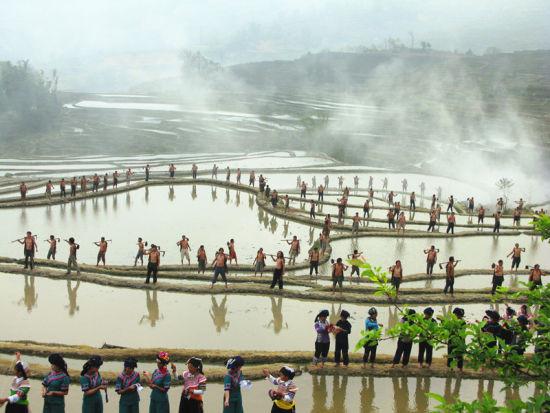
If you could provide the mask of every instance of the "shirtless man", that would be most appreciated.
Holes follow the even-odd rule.
[[[155,244],[151,244],[151,248],[145,251],[143,255],[148,255],[148,259],[147,274],[145,284],[149,284],[151,276],[153,277],[153,283],[155,284],[157,281],[157,277],[160,264],[160,252]]]
[[[266,255],[262,247],[257,252],[257,254],[253,262],[253,265],[255,269],[254,275],[255,277],[259,271],[260,273],[260,277],[262,277],[266,265],[265,261],[266,259]]]
[[[501,213],[502,212],[498,211],[494,214],[493,213],[494,218],[494,222],[493,233],[499,233],[500,231],[500,227]]]
[[[211,178],[213,179],[217,179],[218,166],[215,164],[214,163],[212,170]]]
[[[286,241],[289,246],[290,244],[289,257],[289,265],[295,265],[297,256],[300,254],[300,241],[298,240],[296,234],[291,241],[287,240]]]
[[[231,171],[228,165],[226,168],[226,182],[229,182],[230,181]]]
[[[453,212],[454,210],[454,198],[452,194],[448,199],[448,206],[446,212],[450,212],[449,211]]]
[[[86,176],[83,175],[80,179],[80,184],[81,192],[86,193],[87,191],[87,185],[88,181],[86,177]]]
[[[197,179],[198,165],[197,167],[196,163],[193,163],[192,166],[191,170],[192,174],[192,179]]]
[[[332,223],[330,214],[326,214],[328,215],[325,218],[324,223],[323,230],[322,230],[325,236],[326,235],[328,237],[332,228]]]
[[[169,174],[170,178],[174,178],[175,176],[176,167],[175,166],[172,162],[169,166]]]
[[[362,256],[363,252],[359,252],[356,248],[352,254],[348,254],[346,258],[353,260],[363,260],[364,262],[365,258]],[[352,265],[352,270],[349,278],[353,278],[353,275],[356,273],[359,278],[360,276],[360,270],[358,266],[354,265]]]
[[[335,294],[335,289],[337,284],[338,284],[340,288],[340,292],[342,292],[343,286],[344,277],[344,273],[348,268],[349,267],[342,263],[342,258],[338,258],[333,266],[332,274],[333,278],[332,294]]]
[[[145,181],[147,182],[149,181],[150,173],[150,166],[151,165],[147,164],[144,169],[145,171]]]
[[[400,212],[397,223],[397,235],[401,229],[403,235],[404,235],[406,223],[406,218],[404,212]]]
[[[416,202],[415,204],[416,199],[416,195],[414,191],[410,194],[410,209],[411,211],[415,211],[416,209]]]
[[[451,214],[447,216],[447,220],[448,224],[446,232],[448,234],[450,231],[454,236],[454,229],[456,221],[456,217],[454,212],[451,212]]]
[[[236,176],[236,180],[237,184],[241,184],[241,169],[239,168],[237,168]]]
[[[75,175],[71,180],[70,182],[71,190],[71,197],[75,197],[76,195],[77,183],[77,179]]]
[[[315,203],[312,199],[310,202],[310,207],[309,218],[311,219],[315,219],[316,217],[315,211],[316,209]]]
[[[395,265],[390,267],[389,270],[391,274],[391,283],[394,287],[396,290],[396,298],[398,295],[399,288],[403,278],[403,270],[400,259],[399,261],[398,259],[395,264]]]
[[[484,219],[485,215],[485,210],[483,206],[481,204],[480,207],[478,209],[478,230],[483,230]]]
[[[446,264],[446,283],[443,291],[446,296],[448,290],[452,296],[453,294],[454,296],[454,288],[455,272],[455,268],[457,265],[459,261],[455,261],[454,257],[452,256],[451,256]]]
[[[95,245],[99,247],[99,249],[97,257],[97,261],[96,266],[98,266],[100,262],[101,261],[105,267],[106,261],[106,254],[108,246],[108,242],[104,239],[106,238],[102,236],[99,242],[94,242]]]
[[[492,287],[491,294],[494,295],[498,287],[502,286],[504,280],[504,276],[503,261],[499,259],[498,264],[492,264],[493,272]]]
[[[535,264],[535,265],[531,270],[529,276],[529,282],[532,283],[529,290],[533,290],[538,287],[542,287],[542,276],[547,274],[540,269],[540,265],[539,264]]]
[[[273,289],[278,283],[279,290],[283,289],[283,278],[285,267],[285,261],[284,256],[282,251],[278,251],[276,257],[271,256],[271,257],[275,263],[275,268],[273,274],[273,279],[270,288]]]
[[[35,239],[36,237],[32,235],[31,231],[27,231],[25,237],[17,240],[17,241],[24,246],[24,256],[25,260],[24,265],[24,269],[28,269],[30,264],[30,269],[33,270],[34,268],[34,258],[35,252],[38,252],[38,247]]]
[[[112,175],[113,182],[112,185],[113,188],[117,188],[118,186],[118,180],[119,174],[117,170],[115,170],[115,171]]]
[[[249,175],[249,186],[255,187],[255,180],[256,182],[255,172],[253,171],[251,171]]]
[[[320,256],[319,247],[315,247],[309,251],[309,274],[311,279],[313,272],[314,271],[315,271],[315,275],[318,276],[318,268]]]
[[[59,184],[60,192],[60,197],[66,197],[66,182],[64,178],[62,178]]]
[[[367,198],[363,206],[363,219],[368,218],[370,218],[370,203],[368,198]]]
[[[224,248],[220,248],[216,254],[214,259],[212,263],[213,269],[214,267],[214,272],[210,288],[212,289],[217,280],[220,275],[225,284],[225,288],[227,288],[227,280],[226,276],[227,262],[228,257],[224,252]]]
[[[99,188],[100,179],[97,173],[95,173],[92,182],[92,190],[93,192],[97,192]]]
[[[521,211],[519,207],[518,207],[514,210],[513,215],[513,226],[519,227],[520,225],[521,215]]]
[[[300,188],[300,198],[304,198],[305,200],[306,196],[307,188],[307,183],[306,185],[305,181],[302,181]]]
[[[77,271],[77,275],[80,275],[80,268],[77,259],[77,252],[80,247],[80,245],[76,243],[74,238],[70,237],[67,241],[67,239],[63,240],[69,244],[69,256],[67,264],[67,270],[66,275],[70,275],[72,270],[73,266],[75,267]]]
[[[141,263],[141,266],[143,266],[143,258],[145,251],[145,243],[144,243],[142,238],[140,236],[137,241],[138,250],[136,254],[135,259],[134,266],[137,266],[138,259]]]
[[[468,203],[468,215],[471,216],[473,215],[474,211],[475,204],[474,201],[474,197],[471,197],[467,199]]]
[[[175,244],[179,247],[180,251],[181,263],[183,267],[185,258],[188,262],[188,265],[190,265],[190,256],[189,251],[190,253],[191,249],[189,242],[189,239],[184,235],[182,235],[182,238]]]
[[[53,235],[50,235],[49,239],[45,240],[45,241],[49,243],[49,249],[47,254],[47,258],[48,260],[52,259],[55,260],[57,245],[58,240],[59,242],[59,238],[57,238]]]
[[[432,275],[433,273],[433,268],[435,264],[437,261],[437,252],[438,254],[439,250],[438,248],[437,250],[433,244],[429,249],[424,249],[424,254],[426,254],[426,261],[427,265],[426,274],[428,275]]]
[[[324,199],[324,187],[321,183],[321,185],[319,185],[317,189],[318,193],[318,201],[323,201]]]
[[[437,204],[435,210],[438,223],[440,222],[441,218],[441,213],[442,209],[440,204]]]
[[[290,202],[288,194],[285,194],[284,198],[284,212],[287,213],[289,208],[289,202]]]
[[[266,182],[266,178],[264,178],[262,174],[260,174],[258,182],[259,184],[259,188],[260,192],[263,192],[265,188]]]
[[[393,208],[390,208],[387,214],[388,224],[388,228],[391,229],[395,229],[395,216]]]
[[[515,267],[516,272],[518,271],[520,263],[521,263],[521,253],[526,251],[526,249],[521,247],[520,247],[518,243],[516,243],[512,250],[507,256],[508,257],[512,257],[511,271],[512,270],[513,271]]]
[[[372,187],[369,187],[368,196],[368,198],[370,202],[371,206],[374,206],[373,202],[374,200],[374,191]]]
[[[130,185],[131,177],[134,173],[131,169],[132,168],[128,168],[125,173],[126,183],[128,185]]]
[[[50,179],[46,185],[46,190],[45,192],[48,199],[51,199],[52,191],[54,187]]]
[[[427,231],[428,232],[433,232],[435,231],[436,221],[437,217],[435,209],[432,209],[430,212],[429,221],[429,225]]]
[[[108,175],[109,174],[105,173],[103,179],[103,191],[106,191],[108,186]]]
[[[359,227],[361,219],[358,212],[356,212],[354,216],[352,218],[352,233],[353,233],[357,234],[359,231]]]
[[[27,184],[26,186],[25,182],[22,182],[19,187],[20,192],[21,200],[25,200],[28,189]]]

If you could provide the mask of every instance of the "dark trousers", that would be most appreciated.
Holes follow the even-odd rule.
[[[60,187],[60,197],[66,197],[66,191],[65,187]]]
[[[347,343],[339,343],[337,340],[335,347],[335,363],[340,363],[341,358],[344,364],[346,367],[349,363],[349,354],[348,356],[349,344]]]
[[[373,345],[375,346],[364,346],[363,364],[364,362],[365,364],[368,360],[370,363],[374,363],[376,356],[377,349],[377,345]]]
[[[504,277],[497,276],[493,276],[491,293],[493,296],[496,292],[497,287],[498,287],[502,286],[504,278]]]
[[[426,272],[428,275],[432,275],[433,274],[433,270],[435,263],[436,262],[433,262],[427,261],[427,267]]]
[[[7,403],[6,405],[5,412],[8,413],[29,413],[28,406],[27,406],[16,404]]]
[[[429,222],[429,226],[427,230],[427,232],[430,232],[430,229],[433,233],[435,231],[436,221],[434,221],[430,220]]]
[[[446,278],[446,282],[443,292],[444,290],[444,294],[447,294],[448,290],[451,294],[454,294],[454,277],[452,278]]]
[[[313,273],[314,270],[315,272],[315,274],[318,275],[318,261],[311,261],[310,264],[309,273],[310,277]]]
[[[411,210],[415,210],[416,208],[415,200],[411,200],[410,203],[410,208]]]
[[[463,356],[461,355],[457,355],[453,357],[452,354],[455,348],[451,345],[449,343],[447,351],[447,367],[451,367],[452,361],[456,360],[458,369],[462,369],[463,367]]]
[[[448,223],[448,224],[447,228],[446,233],[452,232],[450,233],[454,234],[454,228],[455,224],[453,223]]]
[[[426,363],[431,366],[432,360],[433,350],[433,346],[431,345],[427,342],[420,342],[419,344],[418,363],[421,364],[424,362],[424,354],[426,357]]]
[[[326,362],[328,354],[330,346],[330,342],[325,343],[315,342],[315,351],[314,356],[315,360],[319,360],[319,359]]]
[[[493,233],[499,233],[500,231],[500,222],[495,222],[493,229]]]
[[[316,218],[315,209],[313,208],[311,209],[310,210],[309,216],[311,219],[315,219]]]
[[[296,409],[294,405],[290,410],[288,409],[284,409],[280,408],[276,405],[273,403],[271,411],[271,413],[295,413],[296,411]]]
[[[189,399],[182,394],[180,400],[179,408],[178,413],[203,413],[204,411],[203,406],[203,402],[199,400]]]
[[[226,271],[224,267],[215,267],[214,270],[214,272],[212,280],[212,284],[214,284],[217,282],[218,276],[221,276],[222,280],[227,284]]]
[[[47,257],[48,261],[50,258],[54,260],[55,260],[56,250],[55,248],[51,248],[48,250]]]
[[[453,211],[453,204],[451,203],[448,204],[447,212],[451,211],[452,213]]]
[[[324,194],[322,193],[318,193],[318,201],[323,201],[324,199]]]
[[[412,342],[403,342],[401,338],[398,339],[397,348],[393,360],[393,364],[397,364],[402,360],[402,365],[404,366],[408,365],[412,348]]]
[[[153,283],[157,283],[158,265],[157,263],[149,262],[147,268],[147,274],[146,283],[149,283],[151,275],[152,275],[153,279]]]
[[[76,196],[76,185],[71,185],[71,196],[74,196],[72,197]]]
[[[282,270],[278,269],[275,269],[273,273],[273,277],[272,282],[270,286],[270,288],[273,288],[278,284],[279,289],[283,289],[283,280],[282,275],[283,277]]]
[[[388,228],[393,229],[391,228],[395,229],[395,220],[393,219],[389,219],[388,222]]]
[[[24,256],[25,258],[24,267],[26,270],[29,266],[30,264],[30,267],[31,271],[34,267],[34,249],[30,250],[26,249],[24,249]]]
[[[306,198],[306,191],[301,190],[300,197],[301,198]]]

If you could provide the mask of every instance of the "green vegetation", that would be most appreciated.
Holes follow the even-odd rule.
[[[543,241],[548,240],[550,241],[550,216],[545,214],[539,214],[531,223],[533,226],[536,233],[538,233]]]
[[[16,64],[9,62],[0,62],[0,137],[10,138],[15,137],[19,138],[49,131],[58,125],[61,112],[61,106],[56,97],[58,77],[57,73],[53,71],[51,80],[47,79],[43,72],[37,72],[29,67],[28,61],[23,61]]]
[[[405,321],[392,328],[387,329],[383,338],[381,331],[362,331],[362,337],[356,345],[356,351],[367,344],[398,336],[412,338],[414,343],[418,343],[421,336],[437,349],[447,348],[448,343],[454,348],[450,354],[453,358],[452,367],[456,367],[456,357],[463,357],[465,367],[476,370],[483,369],[491,369],[497,372],[499,378],[508,386],[525,386],[533,383],[536,388],[536,395],[526,400],[514,400],[507,406],[499,406],[493,398],[486,394],[479,400],[468,402],[457,400],[447,400],[439,395],[429,394],[432,398],[440,403],[435,410],[439,412],[452,413],[481,412],[540,412],[550,408],[550,395],[548,387],[550,380],[550,296],[550,288],[548,284],[540,288],[529,289],[527,283],[522,283],[526,288],[520,292],[512,293],[505,288],[499,288],[497,299],[521,298],[528,306],[538,308],[534,322],[534,329],[523,329],[516,319],[507,320],[504,331],[514,335],[514,340],[505,340],[505,334],[495,335],[485,331],[486,321],[476,321],[468,320],[466,324],[453,313],[439,317],[439,322],[435,323],[419,314],[410,314],[407,308],[402,308],[395,304]],[[354,260],[349,262],[363,269],[362,276],[367,277],[377,285],[377,295],[386,296],[393,301],[397,294],[389,281],[388,276],[380,267],[374,267],[365,262]],[[534,354],[524,355],[518,349],[535,348]]]

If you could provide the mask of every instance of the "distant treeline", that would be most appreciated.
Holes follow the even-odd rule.
[[[61,111],[61,105],[56,97],[58,77],[55,70],[49,79],[41,72],[37,72],[30,67],[27,61],[22,61],[15,64],[8,62],[0,62],[0,137],[23,136],[46,132],[56,127],[59,123]]]

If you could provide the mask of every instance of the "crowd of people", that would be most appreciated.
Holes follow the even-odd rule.
[[[288,256],[279,250],[276,254],[267,254],[263,248],[259,248],[252,263],[254,274],[262,276],[266,267],[266,262],[269,256],[274,264],[271,288],[283,289],[284,285],[283,277],[288,266],[295,266],[297,257],[301,254],[301,244],[296,235],[290,239],[284,240],[289,246]],[[148,257],[146,277],[145,283],[157,282],[161,259],[165,252],[157,244],[149,244],[140,237],[137,240],[137,250],[133,266],[144,265],[144,256]],[[216,251],[210,265],[213,273],[210,288],[213,288],[220,278],[228,288],[227,276],[233,263],[238,264],[235,239],[230,239],[227,243],[227,252],[222,246]],[[319,276],[319,265],[330,242],[331,221],[329,216],[317,242],[308,250],[309,276]],[[34,270],[34,256],[38,250],[37,237],[29,230],[24,237],[13,241],[23,245],[24,261],[24,268]],[[346,272],[350,267],[344,263],[344,258],[330,259],[331,265],[332,290],[334,294],[337,286],[342,290]],[[446,284],[443,290],[444,294],[454,294],[455,270],[460,261],[451,256],[448,261],[439,263],[439,268],[445,271]],[[64,240],[69,246],[69,255],[67,263],[67,276],[74,270],[80,275],[80,266],[77,259],[77,253],[81,247],[73,237]],[[179,250],[182,267],[191,266],[191,243],[187,236],[183,235],[175,244]],[[501,259],[491,265],[493,275],[491,294],[495,294],[497,288],[503,285],[505,273],[503,260]],[[395,264],[388,268],[392,284],[395,288],[397,295],[404,278],[404,272],[401,260],[396,260]],[[433,276],[433,269],[438,260],[439,250],[433,245],[423,251],[426,257],[426,276]],[[511,272],[518,271],[525,249],[516,243],[507,257],[511,259]],[[542,285],[542,277],[547,274],[541,269],[539,263],[529,268],[529,280],[532,289]],[[96,265],[106,265],[106,254],[111,241],[102,237],[94,244],[98,249]],[[205,273],[209,261],[204,245],[200,245],[196,253],[198,274]],[[350,279],[356,274],[360,278],[360,269],[356,260],[364,260],[363,252],[355,250],[346,257],[352,261]],[[55,260],[60,239],[51,234],[46,241],[49,246],[46,258]]]
[[[200,358],[192,357],[187,361],[185,371],[178,371],[177,367],[171,360],[168,352],[162,351],[156,355],[156,369],[152,372],[145,371],[139,372],[137,359],[130,357],[124,360],[122,371],[117,377],[114,383],[115,392],[119,395],[119,413],[138,413],[140,409],[140,397],[146,387],[150,389],[149,413],[167,413],[171,411],[168,392],[176,384],[182,385],[178,413],[204,413],[203,396],[205,395],[207,379],[203,371],[203,363]],[[52,369],[42,382],[43,413],[60,413],[77,411],[76,406],[66,406],[65,398],[68,394],[71,382],[66,361],[61,354],[53,353],[47,358]],[[81,409],[83,413],[103,413],[103,397],[109,402],[108,383],[101,375],[100,370],[104,360],[98,355],[90,357],[84,364],[80,373],[80,385],[82,392],[82,402]],[[223,413],[243,413],[241,389],[250,389],[253,385],[245,377],[242,371],[245,361],[240,355],[229,359],[225,364],[227,370],[223,382],[223,400],[220,407]],[[266,378],[274,387],[268,389],[268,396],[272,401],[272,413],[295,412],[295,396],[298,389],[294,382],[295,370],[288,366],[282,366],[274,376],[267,368],[262,371]],[[18,351],[15,358],[14,375],[10,388],[10,396],[0,399],[0,406],[7,404],[6,413],[29,413],[30,368],[28,363],[23,361]]]

